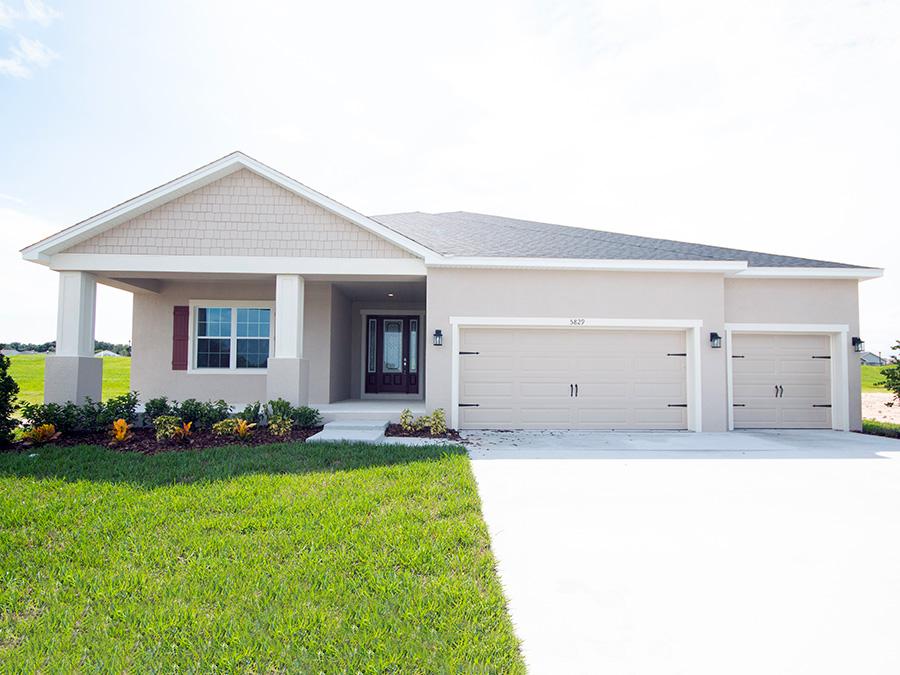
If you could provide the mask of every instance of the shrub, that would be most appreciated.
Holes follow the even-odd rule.
[[[302,428],[306,428],[318,426],[321,422],[321,415],[318,410],[307,406],[303,406],[296,408],[291,405],[288,401],[279,398],[268,402],[267,406],[269,418],[281,417],[284,418],[290,418],[297,427]]]
[[[430,432],[432,436],[442,435],[447,433],[446,419],[444,411],[441,407],[432,412],[429,422]]]
[[[401,411],[400,418],[400,425],[403,430],[407,432],[411,432],[415,429],[414,424],[414,419],[413,414],[409,408],[407,408]]]
[[[43,424],[25,430],[22,436],[23,440],[26,445],[42,445],[57,439],[62,435],[57,430],[53,424]]]
[[[192,434],[192,422],[184,422],[176,416],[164,415],[156,418],[153,422],[157,440],[163,440],[186,441]]]
[[[293,410],[292,418],[298,427],[302,428],[306,428],[318,426],[321,422],[321,415],[318,410],[307,406],[302,406]]]
[[[128,425],[135,423],[137,416],[136,411],[139,401],[139,394],[135,391],[108,399],[103,405],[103,426],[105,427],[120,419],[124,419]]]
[[[81,409],[71,401],[63,405],[52,403],[24,403],[21,407],[23,417],[29,427],[35,427],[51,423],[60,433],[68,434],[82,429],[83,417]]]
[[[900,404],[900,353],[892,357],[891,367],[881,370],[881,373],[886,379],[878,384],[883,385],[894,394],[894,399],[886,404],[889,406],[896,404]],[[890,349],[900,351],[900,339]]]
[[[174,406],[178,406],[176,401],[169,402],[166,396],[163,396],[151,399],[145,404],[145,412],[146,420],[152,424],[152,421],[161,416],[169,416],[174,414]]]
[[[8,371],[11,359],[0,354],[0,446],[9,443],[13,440],[13,431],[17,428],[18,424],[13,415],[18,408],[16,401],[19,388]]]
[[[276,416],[269,419],[268,426],[269,431],[273,436],[280,437],[284,437],[290,434],[293,426],[293,420],[289,417]]]
[[[276,417],[287,418],[292,418],[293,414],[293,407],[289,402],[281,398],[267,402],[268,414],[270,418]]]
[[[113,422],[110,434],[114,443],[123,443],[129,440],[134,434],[130,431],[131,427],[123,417]]]
[[[229,417],[232,408],[223,400],[212,402],[201,402],[195,399],[186,399],[172,413],[184,422],[189,422],[196,428],[202,430],[212,429],[214,424]]]
[[[259,401],[252,404],[248,404],[243,411],[237,414],[236,417],[244,420],[250,423],[257,424],[260,420],[262,411],[262,407]]]

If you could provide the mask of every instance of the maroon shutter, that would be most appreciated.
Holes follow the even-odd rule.
[[[189,306],[175,306],[173,313],[172,370],[187,370],[188,360],[188,350],[189,310]]]

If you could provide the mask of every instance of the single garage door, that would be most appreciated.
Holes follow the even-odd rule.
[[[830,339],[827,335],[805,334],[734,334],[732,340],[732,353],[734,428],[831,428],[831,384]]]
[[[682,331],[622,331],[587,329],[466,328],[460,333],[460,427],[465,428],[492,429],[686,429],[686,334]]]

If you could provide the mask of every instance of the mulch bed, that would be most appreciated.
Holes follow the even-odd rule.
[[[384,436],[407,437],[438,438],[456,441],[460,441],[461,437],[458,431],[454,429],[448,429],[446,433],[433,436],[428,427],[416,430],[405,430],[400,424],[392,423],[387,428]]]
[[[307,438],[322,430],[323,426],[293,429],[290,434],[280,437],[270,434],[266,428],[255,428],[251,435],[243,440],[230,436],[218,436],[209,431],[194,431],[186,442],[164,441],[157,441],[152,428],[133,428],[133,435],[127,442],[111,444],[108,433],[92,433],[70,434],[62,436],[51,443],[56,446],[69,447],[79,445],[99,445],[125,452],[136,452],[147,454],[169,451],[197,450],[228,445],[239,445],[254,446],[286,442],[305,442]],[[34,447],[19,442],[13,444],[10,449],[14,451],[29,450]]]

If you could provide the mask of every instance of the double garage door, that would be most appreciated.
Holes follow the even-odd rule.
[[[684,331],[629,331],[568,329],[465,328],[460,333],[460,427],[465,428],[500,429],[687,429],[686,372],[686,335]]]

